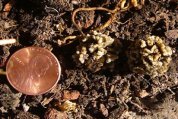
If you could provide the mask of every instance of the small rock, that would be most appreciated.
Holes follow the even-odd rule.
[[[21,105],[23,106],[23,110],[26,112],[28,112],[28,111],[30,107],[26,104]]]
[[[82,12],[77,13],[80,15],[77,15],[76,20],[76,22],[79,27],[79,28],[83,28],[86,29],[90,27],[90,25],[91,27],[94,22],[95,11],[84,11]]]
[[[75,100],[79,98],[80,94],[80,92],[78,91],[71,91],[65,90],[63,93],[63,99],[66,100]]]

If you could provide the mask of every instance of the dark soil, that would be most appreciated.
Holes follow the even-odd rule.
[[[0,0],[0,39],[16,38],[18,42],[12,45],[0,46],[0,65],[2,69],[5,69],[6,63],[9,57],[16,51],[24,47],[31,46],[36,46],[43,47],[52,51],[59,60],[62,67],[62,75],[60,80],[55,89],[43,95],[35,96],[28,96],[20,93],[14,90],[3,75],[0,76],[0,117],[2,118],[33,119],[44,118],[45,113],[49,108],[60,109],[54,104],[62,102],[62,95],[64,90],[74,91],[79,91],[80,95],[79,98],[72,101],[77,104],[77,112],[66,112],[69,119],[106,119],[131,118],[164,119],[162,118],[174,119],[178,118],[178,0],[145,0],[145,4],[141,9],[131,8],[130,10],[123,12],[118,12],[116,20],[108,27],[100,32],[109,34],[113,38],[121,41],[123,45],[122,52],[120,55],[115,67],[112,72],[108,70],[101,71],[97,73],[93,73],[82,67],[77,67],[71,58],[76,48],[77,42],[68,45],[60,46],[57,40],[61,40],[70,35],[81,35],[81,34],[72,22],[71,15],[74,10],[81,7],[104,7],[112,10],[118,1],[116,0],[13,0],[15,1],[10,12],[6,15],[2,12],[4,7],[10,0]],[[149,76],[135,74],[128,70],[127,58],[125,53],[130,43],[149,34],[158,36],[164,39],[169,46],[173,49],[172,61],[169,71],[163,76],[154,78],[154,79]],[[80,26],[85,34],[104,23],[109,18],[108,14],[102,11],[95,11],[91,12],[79,12],[76,17],[77,24]],[[29,110],[25,112],[24,104],[28,106]]]

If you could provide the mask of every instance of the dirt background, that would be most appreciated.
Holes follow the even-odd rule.
[[[10,0],[0,0],[0,39],[16,38],[18,42],[12,45],[0,46],[0,67],[5,70],[6,63],[9,57],[17,50],[28,46],[39,46],[51,50],[59,60],[62,66],[62,75],[60,80],[55,89],[46,94],[37,96],[27,96],[14,90],[3,75],[0,76],[0,118],[31,119],[43,118],[49,116],[48,112],[51,108],[57,112],[55,113],[51,112],[51,115],[59,115],[52,118],[71,119],[117,119],[121,118],[126,119],[178,119],[178,35],[178,0],[145,0],[145,5],[140,9],[132,8],[124,12],[118,12],[116,19],[110,26],[100,32],[110,35],[113,38],[121,41],[124,46],[115,67],[112,72],[108,70],[100,71],[102,72],[93,73],[82,67],[76,67],[76,66],[71,57],[75,50],[77,42],[65,46],[61,46],[57,43],[70,35],[82,35],[73,24],[71,18],[72,12],[76,9],[82,7],[104,7],[112,10],[118,1],[116,0],[15,0],[10,11],[6,15],[3,11],[4,7]],[[130,43],[149,34],[158,36],[164,39],[165,41],[173,50],[171,66],[166,74],[160,77],[152,78],[146,75],[138,75],[128,70],[127,58],[124,53],[127,49]],[[104,23],[109,17],[106,12],[96,11],[92,11],[88,12],[79,12],[76,17],[77,23],[80,24],[84,33],[88,33],[88,32]],[[62,112],[58,105],[62,103],[64,99],[64,90],[72,91],[77,91],[81,94],[77,99],[70,101],[77,104],[76,108],[77,112],[71,111]]]

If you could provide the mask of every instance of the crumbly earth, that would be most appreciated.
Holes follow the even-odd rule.
[[[119,0],[15,0],[11,10],[7,15],[2,12],[5,5],[11,0],[0,0],[0,39],[16,38],[18,42],[12,45],[0,46],[0,68],[5,70],[6,63],[9,57],[17,50],[28,46],[38,46],[48,49],[53,52],[60,62],[62,67],[62,74],[61,79],[55,88],[46,94],[37,96],[27,96],[16,91],[12,88],[4,76],[0,75],[0,118],[35,119],[50,117],[56,117],[55,114],[59,116],[62,115],[69,119],[116,119],[120,118],[127,119],[140,119],[161,119],[166,118],[173,119],[177,119],[178,115],[178,41],[178,4],[177,0],[145,0],[145,5],[140,9],[132,8],[126,11],[117,13],[115,21],[105,29],[99,32],[106,34],[115,39],[119,40],[122,44],[122,51],[115,62],[115,66],[112,72],[107,69],[101,72],[93,73],[82,67],[77,67],[72,57],[79,42],[75,41],[70,44],[62,46],[58,44],[58,41],[63,39],[68,36],[79,36],[81,34],[72,22],[71,16],[73,11],[78,8],[85,7],[104,7],[110,9],[114,9],[114,7]],[[166,40],[164,40],[172,49],[172,59],[169,70],[161,76],[155,77],[134,73],[129,70],[128,58],[126,53],[131,43],[138,39],[142,39],[147,35],[154,35]],[[109,17],[108,13],[104,11],[85,12],[79,12],[76,17],[77,23],[83,31],[86,34],[103,24]],[[80,94],[78,98],[74,97],[75,100],[70,100],[76,107],[75,111],[69,111],[63,112],[59,107],[65,102],[63,94],[64,90],[73,91],[78,91]],[[49,113],[49,110],[55,110],[54,112]]]

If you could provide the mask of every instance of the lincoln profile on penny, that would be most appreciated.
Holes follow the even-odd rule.
[[[23,48],[19,50],[12,55],[8,61],[6,66],[6,70],[7,78],[10,84],[18,91],[28,95],[38,95],[43,94],[47,92],[55,86],[60,78],[61,70],[61,68],[57,58],[49,51],[46,49],[39,47],[26,47],[28,48]]]

